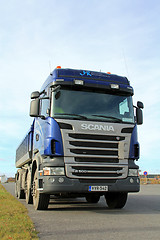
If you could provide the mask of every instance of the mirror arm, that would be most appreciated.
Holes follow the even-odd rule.
[[[38,98],[41,99],[49,99],[49,97],[41,97],[43,98]]]
[[[61,85],[57,85],[59,86],[51,86],[51,92],[57,92],[59,89],[60,91]]]
[[[45,90],[44,90],[38,94],[40,94],[40,95],[45,93]]]

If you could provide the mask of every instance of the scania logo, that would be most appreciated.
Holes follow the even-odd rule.
[[[109,125],[111,126],[107,125],[103,125],[95,124],[88,124],[85,123],[81,124],[81,129],[86,130],[90,130],[97,131],[95,130],[102,131],[113,131],[114,133],[114,129],[113,126]]]

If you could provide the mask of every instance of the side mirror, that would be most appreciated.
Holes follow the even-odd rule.
[[[137,107],[143,109],[144,108],[144,104],[142,102],[138,101],[137,103]]]
[[[136,108],[136,112],[137,124],[139,125],[143,124],[143,113],[141,109],[140,108]]]
[[[32,92],[31,97],[31,99],[34,99],[39,98],[40,94],[38,91],[34,91],[36,92]]]
[[[30,106],[30,116],[33,117],[38,117],[39,115],[39,109],[40,101],[37,97],[36,99],[32,100]]]

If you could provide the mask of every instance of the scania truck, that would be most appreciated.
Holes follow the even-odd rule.
[[[84,197],[88,203],[97,203],[102,195],[105,197],[108,208],[123,208],[126,204],[128,193],[133,192],[138,192],[140,188],[140,181],[138,171],[139,168],[136,162],[139,158],[139,143],[137,137],[137,125],[143,124],[142,102],[138,101],[135,107],[133,104],[132,97],[134,93],[133,89],[127,78],[109,73],[84,70],[65,69],[58,66],[49,76],[43,85],[40,91],[36,91],[31,94],[30,116],[35,118],[28,132],[16,151],[16,160],[15,164],[17,169],[15,189],[17,198],[26,198],[27,205],[33,203],[35,210],[47,209],[51,194],[57,198],[62,197]]]

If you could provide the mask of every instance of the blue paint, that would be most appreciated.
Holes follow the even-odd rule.
[[[63,149],[63,145],[62,138],[59,126],[57,122],[53,118],[49,117],[46,120],[46,136],[44,140],[44,153],[45,155],[62,156],[64,155]],[[51,149],[51,141],[54,140],[55,142],[55,154],[52,154]]]
[[[137,138],[137,125],[135,125],[135,126],[132,133],[131,137],[130,146],[129,159],[139,159],[139,153],[137,157],[136,155],[135,152],[135,146],[136,144],[139,148],[138,136]]]
[[[52,156],[62,156],[64,155],[63,151],[63,147],[62,138],[59,126],[58,124],[53,118],[49,117],[44,120],[40,118],[36,118],[34,128],[35,128],[34,135],[34,139],[33,143],[34,143],[33,149],[38,149],[41,155]],[[51,142],[52,140],[55,141],[55,147],[56,151],[55,154],[52,153],[51,148]],[[36,139],[36,134],[40,135],[39,136],[39,140],[37,142]]]

